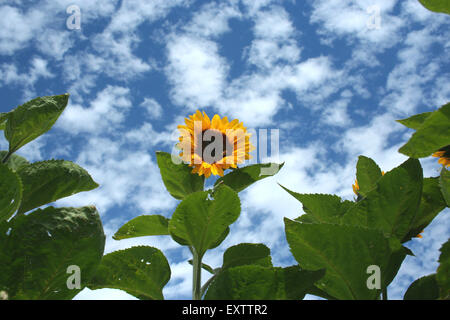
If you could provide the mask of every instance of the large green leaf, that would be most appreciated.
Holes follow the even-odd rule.
[[[98,184],[94,182],[88,172],[76,164],[69,161],[57,160],[50,160],[52,161],[37,162],[21,168],[18,172],[24,186],[23,195],[23,199],[20,207],[18,213],[22,213],[65,197],[84,191],[89,191],[98,187]]]
[[[206,270],[215,275],[202,287],[203,293],[218,274],[230,268],[246,265],[257,265],[267,267],[272,267],[272,263],[270,253],[270,249],[263,244],[242,243],[228,248],[224,253],[222,267],[214,269],[210,268],[209,270],[204,267],[205,271]]]
[[[433,112],[424,112],[426,113],[417,114],[410,117],[406,119],[398,120],[396,121],[398,122],[409,128],[416,130],[420,128],[420,127],[425,121]]]
[[[13,171],[5,165],[0,163],[0,223],[5,220],[9,219],[19,207],[21,202],[22,196],[22,184],[18,175]]]
[[[179,242],[178,239],[184,240],[182,244],[186,243],[194,248],[200,257],[209,249],[217,245],[218,241],[230,225],[239,217],[240,211],[240,201],[237,193],[227,186],[223,185],[216,189],[213,195],[213,199],[208,198],[209,192],[203,191],[190,194],[178,205],[169,223],[169,231],[175,241]]]
[[[242,243],[237,245],[236,245],[229,248],[224,252],[222,270],[225,269],[245,265],[259,265],[268,267],[272,265],[270,254],[270,249],[263,244]]]
[[[4,130],[6,126],[7,116],[8,118],[8,113],[0,113],[0,130]]]
[[[419,161],[415,159],[407,159],[403,164],[389,172],[379,179],[377,183],[376,188],[369,192],[365,198],[349,209],[342,219],[345,224],[364,226],[373,229],[380,229],[388,236],[394,236],[399,239],[403,239],[409,232],[417,212],[420,202],[422,191],[423,173]]]
[[[437,269],[436,278],[439,287],[440,293],[440,298],[446,300],[450,299],[450,238],[440,249],[439,266]]]
[[[443,13],[450,14],[450,2],[447,0],[419,0],[420,3],[426,8],[431,11],[439,13]]]
[[[450,144],[450,103],[448,103],[427,117],[423,123],[412,136],[406,144],[399,149],[399,152],[413,158],[421,158],[429,156],[438,150]]]
[[[342,201],[341,198],[335,195],[321,194],[300,194],[292,191],[280,185],[285,190],[303,204],[304,215],[300,216],[297,220],[302,222],[319,223],[325,222],[326,223],[338,223],[342,217],[354,204],[354,202],[348,201]]]
[[[237,192],[241,192],[242,191],[257,181],[277,174],[284,164],[269,163],[265,164],[257,164],[235,169],[229,173],[220,178],[215,182],[215,186],[222,184],[222,183],[230,187]]]
[[[402,246],[394,239],[390,241],[379,231],[362,227],[330,224],[311,224],[296,222],[285,218],[286,237],[292,253],[302,269],[309,270],[317,270],[325,268],[326,272],[325,276],[316,286],[331,296],[340,299],[377,299],[380,293],[380,289],[368,289],[367,282],[369,275],[367,271],[368,267],[374,265],[380,267],[381,283],[383,283],[384,272],[387,271],[392,253],[398,251]]]
[[[166,218],[160,215],[142,215],[131,220],[124,225],[117,231],[113,237],[113,239],[118,240],[146,236],[169,235],[168,229],[169,219]]]
[[[416,236],[426,228],[432,221],[446,206],[446,204],[441,192],[439,185],[439,177],[433,178],[423,178],[423,189],[421,197],[421,201],[416,215],[409,229],[408,233],[402,240],[402,242],[405,242]]]
[[[205,296],[205,300],[299,300],[303,298],[316,281],[317,281],[324,275],[324,270],[312,271],[301,270],[298,266],[284,268],[276,267],[267,267],[256,265],[244,265],[227,269],[220,273],[211,284]]]
[[[359,187],[358,193],[362,196],[366,196],[369,191],[373,190],[376,186],[376,182],[382,177],[382,173],[380,169],[377,164],[373,160],[369,158],[364,156],[360,156],[357,163],[357,171],[356,175]]]
[[[185,163],[181,163],[181,159],[177,157],[178,164],[173,161],[171,154],[164,152],[157,152],[156,155],[157,159],[157,163],[160,169],[161,176],[164,184],[169,193],[176,199],[181,200],[191,193],[204,190],[204,176],[200,176],[197,174],[191,174],[192,168]]]
[[[422,277],[414,281],[407,290],[404,295],[404,300],[435,300],[439,298],[439,288],[436,281],[436,274],[432,274],[427,276]]]
[[[12,153],[6,163],[7,166],[14,171],[17,171],[24,166],[28,165],[29,163],[26,159],[18,155]],[[0,151],[0,161],[5,158],[5,156],[9,153],[6,151]]]
[[[3,248],[8,253],[7,260],[0,263],[0,290],[4,288],[12,299],[72,299],[86,284],[97,268],[103,254],[105,240],[101,220],[95,207],[69,208],[59,208],[49,207],[43,210],[39,209],[27,215],[20,216],[13,221],[10,233]],[[81,272],[81,289],[69,289],[67,283],[70,276],[67,269],[71,266],[77,266]]]
[[[450,171],[443,167],[441,173],[439,180],[440,189],[448,207],[450,207]]]
[[[162,290],[169,280],[171,275],[170,267],[167,260],[161,251],[155,248],[146,246],[139,246],[113,252],[108,254],[103,257],[100,265],[95,275],[92,279],[88,287],[92,289],[110,288],[123,290],[139,299],[164,300]]]
[[[66,107],[69,99],[69,94],[64,94],[64,95],[41,97],[36,98],[20,106],[8,113],[5,130],[5,137],[9,142],[9,152],[12,153],[31,141],[50,130]]]

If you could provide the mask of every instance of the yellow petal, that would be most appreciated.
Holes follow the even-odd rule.
[[[214,129],[220,129],[221,121],[220,117],[217,113],[213,118],[211,122],[211,128]]]

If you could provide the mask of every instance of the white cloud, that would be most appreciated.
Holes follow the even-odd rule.
[[[161,117],[162,115],[162,108],[161,106],[155,99],[151,98],[144,98],[144,101],[139,105],[144,108],[145,108],[146,112],[146,113],[150,119],[157,119]]]
[[[189,3],[184,0],[175,0],[171,1],[159,0],[151,1],[127,0],[122,2],[118,11],[114,13],[112,20],[107,29],[108,32],[120,32],[127,33],[135,30],[140,25],[146,21],[154,21],[165,16],[173,7],[186,5]]]
[[[72,33],[69,31],[59,31],[48,29],[40,33],[36,36],[38,50],[48,56],[52,57],[56,60],[61,60],[65,54],[73,45],[73,40],[71,37]]]
[[[197,13],[196,13],[191,21],[184,29],[188,33],[201,37],[216,37],[221,35],[226,32],[231,31],[228,23],[231,18],[239,19],[243,17],[239,10],[237,1],[230,1],[227,3],[216,3],[214,2],[203,5]]]
[[[34,57],[31,61],[28,72],[22,73],[18,70],[17,64],[9,64],[5,63],[0,66],[0,85],[2,84],[10,86],[19,86],[23,92],[23,96],[22,100],[25,102],[32,99],[36,97],[35,88],[35,84],[41,79],[46,79],[53,78],[55,75],[49,70],[48,65],[48,61],[43,59],[39,57]]]
[[[43,11],[36,9],[29,9],[26,13],[22,13],[18,8],[10,6],[0,6],[0,30],[3,30],[0,34],[0,54],[5,55],[12,55],[16,50],[21,49],[30,44],[31,41],[36,31],[42,28],[46,22],[45,15]]]
[[[288,14],[283,8],[278,6],[274,6],[269,10],[263,11],[259,11],[256,15],[254,30],[254,33],[256,37],[274,40],[274,41],[285,40],[289,38],[295,31]]]
[[[347,36],[349,39],[354,38],[366,44],[375,44],[379,49],[391,47],[400,40],[397,33],[402,26],[404,22],[392,13],[398,0],[364,0],[362,1],[340,0],[313,1],[313,11],[310,20],[313,23],[319,23],[320,33],[329,39],[333,39],[337,37]],[[376,18],[379,22],[379,26],[377,25]]]
[[[343,127],[349,125],[351,121],[348,114],[347,109],[348,104],[350,99],[341,99],[334,102],[331,106],[324,110],[323,117],[320,119],[325,123],[332,126]]]
[[[173,86],[173,97],[176,103],[182,105],[186,105],[192,110],[201,106],[207,106],[212,104],[218,100],[221,96],[225,83],[228,66],[225,59],[218,54],[218,47],[215,42],[187,35],[173,35],[167,45],[169,65],[166,70],[167,75]]]
[[[126,114],[131,106],[130,95],[129,89],[123,87],[113,86],[107,86],[105,89],[98,93],[97,97],[90,103],[90,107],[86,108],[80,105],[70,103],[58,121],[57,126],[71,133],[78,133],[83,132],[96,134],[116,131],[118,127],[124,121]]]
[[[399,62],[389,74],[386,86],[387,94],[380,103],[390,111],[397,115],[405,116],[414,113],[419,106],[425,104],[434,107],[440,106],[450,99],[450,90],[446,81],[441,85],[437,82],[438,74],[444,75],[449,73],[442,70],[442,66],[448,55],[445,51],[435,58],[428,58],[433,45],[445,46],[447,40],[441,36],[434,34],[437,30],[432,30],[437,27],[428,27],[421,30],[413,31],[408,34],[405,40],[405,47],[398,51],[398,56]],[[436,85],[440,86],[440,93],[434,96],[428,94],[424,88],[429,86],[433,87]],[[436,49],[432,52],[438,52]]]
[[[297,45],[295,37],[296,33],[288,14],[282,7],[274,6],[267,10],[259,12],[255,15],[254,33],[255,37],[249,49],[249,54],[248,61],[260,68],[265,68],[270,69],[281,62],[290,63],[294,63],[298,61],[300,57],[300,49]]]

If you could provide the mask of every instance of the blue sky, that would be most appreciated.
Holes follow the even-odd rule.
[[[33,161],[56,158],[74,161],[86,168],[101,187],[95,190],[58,201],[59,206],[96,205],[100,212],[107,236],[106,252],[143,244],[157,247],[165,253],[172,265],[172,278],[164,292],[167,299],[189,299],[191,292],[191,266],[187,263],[189,250],[180,247],[167,236],[116,241],[110,238],[123,223],[140,214],[159,214],[170,216],[177,204],[164,189],[155,160],[155,150],[171,151],[177,139],[176,126],[197,109],[239,119],[250,129],[280,129],[278,160],[287,163],[278,175],[260,182],[241,193],[242,213],[225,242],[204,258],[204,262],[214,266],[220,266],[223,251],[229,246],[242,242],[262,242],[271,248],[274,264],[283,266],[295,263],[284,240],[283,217],[294,218],[302,213],[301,204],[277,186],[277,182],[295,191],[303,193],[333,193],[352,200],[357,156],[364,155],[373,158],[385,172],[407,159],[396,151],[412,135],[410,131],[394,121],[421,112],[433,110],[450,100],[450,67],[449,16],[429,12],[415,0],[323,0],[309,1],[243,0],[237,1],[143,0],[3,0],[0,5],[0,111],[4,112],[37,96],[71,93],[69,105],[53,129],[47,134],[22,149],[19,153]],[[440,247],[450,234],[450,221],[446,210],[423,232],[423,239],[414,239],[407,244],[417,256],[406,258],[397,278],[389,288],[389,297],[399,299],[414,279],[435,271]],[[105,289],[93,291],[86,289],[78,295],[78,299],[127,299],[132,297],[119,290]],[[81,9],[81,28],[75,31],[67,27],[67,8],[74,4]],[[426,176],[437,176],[440,168],[435,158],[421,160]],[[0,150],[7,147],[6,141],[0,136]]]

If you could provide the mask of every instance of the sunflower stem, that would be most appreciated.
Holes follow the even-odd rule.
[[[193,300],[201,300],[202,293],[201,286],[201,274],[202,256],[199,255],[195,249],[196,248],[192,248],[191,250],[193,255]]]

